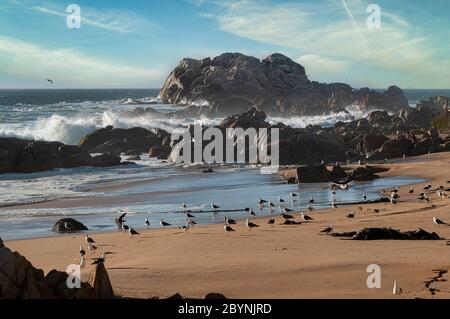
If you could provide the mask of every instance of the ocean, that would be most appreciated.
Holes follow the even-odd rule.
[[[184,225],[184,214],[179,213],[181,202],[185,202],[194,210],[207,210],[210,201],[216,202],[225,209],[241,209],[245,207],[255,207],[257,214],[271,215],[267,208],[260,211],[255,206],[260,196],[275,201],[280,195],[287,197],[290,191],[301,192],[300,200],[290,203],[291,208],[304,209],[310,196],[316,196],[317,208],[329,206],[330,193],[324,184],[298,185],[287,185],[274,176],[261,175],[257,168],[238,166],[218,169],[214,174],[203,174],[200,167],[181,168],[144,156],[132,166],[100,169],[86,168],[66,169],[30,174],[0,174],[0,236],[4,239],[17,239],[51,235],[51,225],[64,215],[79,219],[93,231],[114,230],[113,220],[120,210],[129,212],[129,222],[138,230],[143,224],[144,218],[148,217],[153,227],[158,227],[160,218],[165,218],[177,226]],[[161,128],[170,131],[191,123],[210,125],[218,124],[224,118],[192,118],[176,117],[179,107],[162,104],[157,97],[159,89],[101,89],[95,90],[0,90],[0,136],[10,136],[29,139],[63,142],[67,144],[77,144],[83,136],[107,125],[124,128],[139,126],[147,128]],[[364,183],[358,183],[347,192],[338,192],[337,203],[359,201],[364,191],[371,200],[377,198],[380,190],[391,185],[404,185],[419,181],[418,179],[393,177]],[[293,127],[304,127],[311,124],[327,125],[362,117],[367,114],[354,108],[348,108],[347,112],[330,115],[282,118],[269,116],[268,121],[272,123],[282,122]],[[450,90],[404,90],[412,107],[420,100],[436,95],[450,96]],[[221,222],[225,213],[214,214],[199,213],[198,221],[206,223]],[[139,108],[153,108],[156,112],[139,113],[134,111]],[[232,216],[236,218],[245,218],[245,212],[235,212]],[[31,207],[22,205],[35,203]]]

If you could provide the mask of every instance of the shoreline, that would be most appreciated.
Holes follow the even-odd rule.
[[[432,221],[433,216],[450,221],[448,213],[449,200],[438,198],[434,192],[430,193],[431,205],[415,200],[424,183],[418,183],[414,195],[407,195],[410,186],[400,187],[401,200],[395,208],[390,203],[358,205],[364,208],[359,212],[357,205],[314,211],[309,214],[315,220],[301,225],[280,226],[279,214],[273,214],[277,221],[275,226],[267,225],[268,216],[253,219],[262,227],[246,232],[242,221],[238,221],[235,234],[224,234],[222,224],[197,225],[185,234],[176,228],[143,230],[140,235],[133,238],[121,232],[89,232],[99,245],[97,257],[101,251],[108,252],[106,265],[116,294],[125,297],[149,298],[153,296],[166,297],[178,292],[183,296],[194,298],[201,297],[210,292],[219,292],[230,298],[392,298],[392,282],[397,279],[405,293],[399,298],[446,298],[450,297],[449,283],[441,282],[433,286],[442,290],[433,297],[423,286],[423,281],[433,275],[432,269],[450,268],[450,264],[447,260],[448,248],[443,241],[351,241],[318,234],[320,230],[332,223],[337,232],[360,230],[365,227],[391,227],[405,231],[421,227],[430,232],[436,231],[441,237],[450,238],[450,228],[437,227]],[[32,262],[35,267],[42,268],[46,272],[54,268],[64,270],[66,265],[79,262],[78,249],[80,244],[84,244],[83,234],[62,235],[55,241],[55,236],[9,241],[5,241],[5,245],[19,252]],[[435,186],[442,185],[449,187],[446,181],[450,179],[450,152],[408,158],[405,162],[385,164],[392,168],[380,176],[414,176],[427,179]],[[379,263],[382,269],[382,289],[368,289],[365,284],[367,276],[366,267],[373,263]],[[345,217],[354,208],[357,217],[350,221]],[[375,206],[382,211],[377,214],[372,213]],[[88,265],[82,276],[83,280],[89,269]],[[295,212],[295,220],[299,221],[299,213]]]

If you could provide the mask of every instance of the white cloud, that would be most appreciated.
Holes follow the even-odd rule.
[[[107,61],[102,58],[97,58],[91,57],[71,49],[48,49],[32,43],[26,42],[11,38],[0,36],[0,63],[2,66],[0,73],[7,74],[16,78],[33,79],[37,86],[41,85],[43,79],[49,77],[55,80],[55,86],[64,87],[150,87],[161,80],[165,75],[167,71],[165,68],[143,68],[116,63]]]
[[[209,13],[208,17],[214,19],[222,31],[241,37],[272,45],[282,46],[294,52],[299,51],[311,61],[320,57],[325,58],[333,70],[343,70],[344,64],[332,61],[346,61],[362,67],[377,69],[381,72],[397,72],[405,77],[405,82],[412,86],[429,85],[442,87],[450,86],[450,66],[449,59],[435,57],[435,52],[425,36],[420,35],[420,30],[412,29],[406,20],[382,8],[382,29],[370,30],[365,23],[369,14],[365,11],[369,2],[362,0],[329,0],[325,2],[295,2],[285,3],[249,0],[236,0],[222,3],[214,2],[220,9]],[[411,71],[423,78],[409,76]],[[379,75],[380,81],[384,81],[383,77]],[[428,79],[424,80],[425,75]]]

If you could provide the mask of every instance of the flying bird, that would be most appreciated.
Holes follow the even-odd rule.
[[[122,225],[125,221],[125,219],[124,219],[127,213],[126,212],[122,213],[118,218],[116,216],[115,221],[115,222],[117,226],[117,227],[119,230],[122,229]]]
[[[51,79],[47,79],[49,78],[46,79],[47,83],[52,84],[53,84],[53,80]]]

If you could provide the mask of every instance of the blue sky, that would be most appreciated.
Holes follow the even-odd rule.
[[[450,88],[450,5],[450,1],[388,0],[325,0],[321,1],[233,0],[170,0],[160,1],[82,0],[60,1],[36,0],[1,0],[0,5],[0,88],[34,88],[49,87],[44,78],[54,78],[56,88],[160,88],[172,68],[184,57],[201,58],[227,52],[240,52],[262,58],[274,52],[280,52],[305,66],[310,79],[325,82],[346,82],[356,87],[384,88],[394,83],[404,88]],[[69,29],[66,24],[66,7],[73,2],[81,7],[81,29]],[[368,29],[366,22],[368,16],[367,7],[372,3],[379,5],[381,12],[381,29]]]

